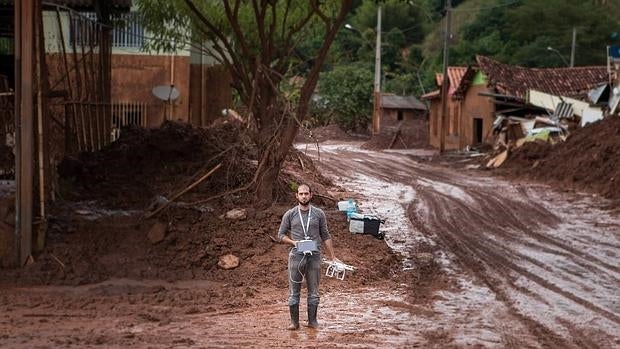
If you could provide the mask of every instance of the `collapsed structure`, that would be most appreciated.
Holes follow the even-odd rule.
[[[604,98],[609,98],[610,82],[616,78],[606,66],[563,68],[529,68],[504,64],[484,56],[476,56],[477,64],[466,67],[448,67],[448,91],[446,125],[442,125],[442,97],[439,89],[421,96],[430,102],[430,144],[435,147],[440,147],[441,131],[445,137],[445,149],[453,150],[462,149],[483,143],[493,143],[498,142],[504,145],[526,137],[562,139],[570,128],[602,118],[605,113],[613,112],[611,102],[608,106]],[[436,83],[439,88],[443,80],[442,74],[437,74]]]

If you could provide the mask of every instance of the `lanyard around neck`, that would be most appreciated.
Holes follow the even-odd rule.
[[[309,238],[308,233],[311,215],[311,212],[312,206],[310,206],[308,212],[308,216],[307,221],[305,226],[304,223],[303,218],[302,216],[300,207],[298,205],[297,209],[298,209],[299,218],[301,222],[302,228],[304,233],[304,237],[307,239]]]

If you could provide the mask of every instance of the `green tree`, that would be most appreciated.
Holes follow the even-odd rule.
[[[387,33],[396,28],[404,34],[404,43],[408,45],[412,43],[421,43],[424,39],[429,21],[423,10],[418,6],[412,5],[413,1],[391,0],[385,0],[382,5],[382,31]],[[355,12],[351,18],[351,24],[363,33],[368,29],[375,30],[377,21],[377,6],[375,1],[365,0]]]
[[[473,63],[475,54],[492,56],[505,63],[536,67],[553,67],[564,66],[570,55],[573,27],[577,28],[577,43],[575,59],[575,65],[599,65],[605,63],[605,47],[609,41],[609,35],[618,24],[618,17],[612,16],[606,8],[589,1],[573,0],[550,0],[544,1],[527,0],[508,6],[503,6],[481,11],[474,21],[464,26],[459,34],[461,39],[451,52],[451,63],[464,65]],[[549,46],[559,51],[564,60],[554,52],[547,50]]]
[[[252,136],[259,150],[259,161],[257,171],[251,184],[255,184],[257,198],[261,204],[271,203],[274,196],[274,187],[283,162],[293,142],[301,123],[307,115],[309,102],[317,83],[320,72],[328,54],[329,49],[353,4],[352,0],[332,1],[308,0],[272,0],[254,1],[232,0],[139,0],[138,5],[146,29],[156,37],[151,46],[160,49],[175,49],[178,43],[189,42],[200,43],[209,42],[205,50],[230,71],[233,79],[233,86],[249,111],[248,117],[254,131]],[[298,93],[281,93],[281,86],[294,64],[302,61],[307,64],[305,77]],[[321,36],[321,43],[312,43],[307,50],[305,60],[296,58],[297,48],[308,38],[315,38]],[[294,105],[287,97],[295,96]]]
[[[573,27],[577,28],[577,46],[575,60],[575,65],[601,65],[605,63],[605,47],[609,39],[609,35],[619,23],[617,14],[608,13],[604,7],[598,6],[591,1],[575,0],[549,0],[545,1],[525,0],[523,5],[509,11],[506,17],[505,33],[510,33],[510,39],[518,44],[519,51],[533,53],[535,49],[546,51],[546,46],[552,46],[568,58],[570,54]],[[511,63],[515,63],[522,55],[515,55]],[[556,56],[555,61],[562,65],[562,61]],[[556,55],[552,52],[547,52],[548,55]],[[531,45],[537,42],[541,45]],[[539,64],[536,60],[533,64]]]
[[[366,130],[372,111],[372,90],[374,74],[371,67],[366,64],[347,64],[335,66],[333,70],[321,74],[317,104],[317,111],[325,115],[330,115],[330,119],[345,129],[356,130]]]

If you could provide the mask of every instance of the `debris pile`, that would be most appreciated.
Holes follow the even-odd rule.
[[[193,128],[190,124],[168,121],[157,129],[147,129],[136,127],[124,129],[120,138],[99,152],[81,153],[76,157],[67,157],[60,163],[58,171],[62,179],[66,196],[79,197],[83,200],[96,200],[117,208],[143,208],[144,203],[156,196],[176,190],[183,183],[191,183],[195,174],[201,175],[219,162],[223,162],[223,167],[199,188],[208,191],[213,190],[218,192],[248,183],[254,174],[256,153],[251,146],[240,138],[241,133],[233,123],[222,124],[210,129]]]
[[[525,177],[555,183],[572,188],[581,189],[599,193],[605,197],[615,200],[620,199],[620,117],[611,116],[599,121],[587,125],[571,133],[564,142],[554,145],[543,141],[527,142],[523,146],[515,148],[505,164],[506,170],[501,173],[512,176]]]
[[[326,210],[331,234],[338,243],[338,255],[341,260],[354,263],[358,269],[356,278],[350,280],[350,284],[368,284],[385,279],[400,263],[387,245],[352,236],[338,212],[329,209],[334,203],[332,191],[338,190],[316,170],[311,159],[298,151],[292,150],[283,166],[275,188],[281,193],[279,202],[268,208],[256,207],[251,189],[246,193],[240,192],[200,204],[193,201],[246,184],[252,180],[256,166],[256,152],[250,143],[240,138],[239,128],[230,122],[207,129],[196,129],[184,124],[168,122],[159,129],[128,129],[123,131],[119,140],[99,152],[82,154],[64,161],[61,166],[66,195],[50,207],[45,251],[34,256],[34,263],[22,269],[1,271],[0,280],[17,280],[24,284],[58,284],[73,285],[98,282],[111,278],[160,279],[171,281],[197,279],[220,281],[234,287],[267,286],[287,287],[282,271],[286,264],[288,246],[276,243],[274,239],[284,212],[295,204],[292,187],[294,183],[309,182],[315,195],[313,202]],[[156,216],[146,217],[144,209],[157,196],[167,197],[205,173],[220,162],[221,168],[177,202],[169,205]],[[235,145],[232,149],[213,161],[214,156]],[[236,297],[221,300],[227,304],[237,302]],[[376,259],[384,261],[377,267]]]
[[[493,157],[485,163],[487,168],[496,168],[502,165],[511,154],[513,150],[521,147],[528,142],[544,142],[552,145],[565,141],[569,133],[568,126],[562,123],[555,121],[551,118],[538,116],[530,118],[526,118],[511,116],[500,116],[494,121],[493,128],[493,132],[495,137]]]

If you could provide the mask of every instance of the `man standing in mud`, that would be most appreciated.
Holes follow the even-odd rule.
[[[317,313],[319,302],[319,285],[321,265],[321,245],[324,244],[331,259],[335,260],[334,252],[331,237],[328,230],[325,213],[321,209],[311,205],[312,193],[310,187],[305,184],[300,184],[297,190],[296,197],[299,204],[287,211],[283,216],[278,233],[278,238],[281,242],[292,245],[288,259],[289,296],[288,301],[291,321],[288,330],[297,330],[299,326],[299,307],[301,286],[305,278],[307,285],[307,301],[308,327],[318,328]],[[311,253],[307,251],[308,241],[303,242],[303,248],[297,244],[304,240],[311,240],[317,245]],[[290,237],[286,235],[290,232]],[[312,242],[308,245],[313,246]]]

